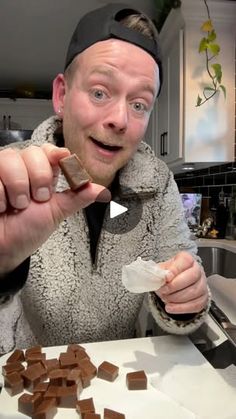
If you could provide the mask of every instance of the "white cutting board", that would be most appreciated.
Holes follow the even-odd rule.
[[[169,336],[158,337],[134,339],[85,344],[84,345],[96,367],[105,360],[109,361],[119,366],[120,374],[117,380],[111,383],[96,378],[92,380],[91,386],[83,390],[81,398],[93,397],[97,413],[102,414],[104,406],[126,414],[126,419],[236,419],[236,389],[229,386],[194,346],[187,337]],[[17,412],[17,402],[18,396],[10,397],[3,388],[0,398],[0,419],[22,419],[27,417]],[[125,380],[126,372],[135,371],[143,368],[148,376],[148,390],[136,391],[127,390]],[[78,415],[72,409],[59,409],[55,419],[78,419]],[[47,358],[57,357],[67,347],[51,347],[44,350],[47,354]],[[8,355],[0,358],[0,366],[5,364]]]

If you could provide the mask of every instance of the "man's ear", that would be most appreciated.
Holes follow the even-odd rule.
[[[53,83],[53,96],[52,94],[53,107],[56,114],[62,119],[63,119],[64,107],[64,100],[65,96],[66,84],[65,79],[63,74],[58,74],[54,80]]]

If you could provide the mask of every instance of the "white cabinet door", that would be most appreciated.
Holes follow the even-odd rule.
[[[157,155],[168,163],[177,161],[183,157],[183,74],[183,31],[181,28],[175,38],[168,53],[163,60],[163,72],[164,76],[163,87],[161,94],[157,102],[158,126],[158,144]]]
[[[15,129],[27,129],[32,130],[36,128],[39,123],[53,114],[52,100],[38,99],[18,99],[14,100],[13,99],[0,99],[0,129],[4,128],[4,115],[7,126],[6,128]]]
[[[234,161],[235,125],[235,33],[236,3],[230,3],[210,2],[210,6],[213,23],[217,34],[217,40],[221,48],[220,55],[212,63],[218,62],[222,65],[223,75],[222,83],[226,86],[227,93],[225,99],[222,92],[200,107],[196,107],[197,96],[205,85],[209,84],[206,68],[206,60],[204,54],[199,54],[198,47],[200,40],[203,36],[201,29],[202,23],[207,20],[206,10],[203,2],[197,2],[193,0],[182,0],[180,9],[172,9],[162,29],[160,36],[163,58],[163,72],[164,82],[161,94],[157,101],[156,108],[157,117],[156,132],[157,140],[155,149],[158,156],[162,159],[177,173],[176,168],[181,169],[182,163],[216,163]]]

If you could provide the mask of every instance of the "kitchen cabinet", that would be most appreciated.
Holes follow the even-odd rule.
[[[160,33],[160,41],[162,52],[164,80],[163,87],[152,114],[147,133],[147,138],[151,135],[151,144],[156,154],[168,164],[175,172],[180,171],[183,163],[204,163],[225,162],[234,160],[235,124],[235,34],[236,3],[224,1],[221,2],[209,1],[208,4],[213,24],[217,34],[216,42],[220,45],[221,49],[219,56],[214,59],[212,63],[219,62],[222,66],[223,75],[222,83],[226,88],[226,100],[222,92],[218,94],[200,107],[196,107],[197,96],[202,93],[202,87],[209,83],[205,65],[205,55],[198,52],[198,46],[203,34],[200,28],[203,22],[207,20],[207,12],[203,1],[187,0],[182,0],[181,8],[171,10]]]
[[[6,98],[0,98],[0,129],[24,129],[31,130],[35,129],[37,125],[50,116],[54,113],[51,100],[43,99],[16,99],[14,100]]]

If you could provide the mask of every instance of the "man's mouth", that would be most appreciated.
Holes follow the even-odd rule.
[[[122,147],[120,146],[112,145],[104,143],[94,139],[95,138],[91,137],[90,138],[94,144],[101,148],[106,149],[104,150],[114,151],[118,151],[122,149]]]

